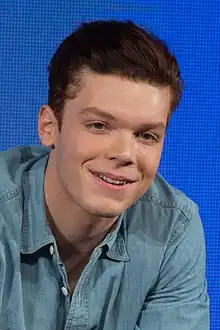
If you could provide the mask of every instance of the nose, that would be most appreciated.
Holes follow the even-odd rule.
[[[124,133],[118,133],[114,138],[112,137],[113,140],[111,142],[106,150],[105,156],[109,159],[114,160],[116,160],[119,164],[128,165],[134,164],[136,161],[136,148],[135,144],[134,137],[132,134],[123,132]]]

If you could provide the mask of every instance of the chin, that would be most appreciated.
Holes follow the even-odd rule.
[[[117,217],[121,214],[123,210],[115,210],[107,208],[105,209],[94,209],[93,212],[90,212],[94,215],[101,218],[113,218]]]
[[[125,207],[121,206],[113,207],[115,206],[110,207],[109,205],[105,207],[101,206],[103,207],[92,205],[87,205],[86,210],[87,208],[87,213],[88,213],[94,216],[102,218],[115,218],[117,217],[124,211]]]

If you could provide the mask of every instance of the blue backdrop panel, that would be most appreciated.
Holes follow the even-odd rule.
[[[0,11],[1,15],[0,26],[0,78],[0,150],[16,145],[38,143],[36,128],[37,117],[40,106],[47,101],[47,66],[52,55],[61,40],[81,22],[97,19],[132,19],[137,23],[153,31],[166,41],[177,57],[181,66],[182,74],[185,81],[185,88],[182,102],[172,119],[170,124],[160,167],[160,171],[168,181],[184,191],[199,204],[207,243],[207,274],[211,304],[211,330],[220,329],[220,287],[219,283],[220,265],[219,251],[220,247],[220,207],[219,203],[220,173],[219,167],[220,159],[220,101],[219,84],[220,70],[219,62],[220,52],[220,0],[195,0],[191,1],[183,0],[112,0],[68,1],[58,0],[54,1],[42,0],[35,1],[23,0],[0,0]]]

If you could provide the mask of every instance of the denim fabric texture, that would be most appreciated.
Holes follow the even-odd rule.
[[[206,255],[203,229],[197,205],[184,194],[171,186],[158,174],[147,191],[138,201],[119,216],[116,228],[106,236],[99,246],[95,248],[88,263],[84,269],[71,298],[69,291],[66,271],[58,253],[56,242],[46,220],[43,189],[44,173],[50,151],[40,145],[14,148],[0,153],[0,330],[93,330],[97,329],[112,330],[209,330],[209,302],[205,273]]]

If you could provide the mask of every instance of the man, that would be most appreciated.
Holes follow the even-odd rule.
[[[177,62],[162,41],[130,22],[98,21],[82,25],[61,44],[52,59],[49,68],[49,102],[40,109],[38,129],[42,146],[16,148],[0,153],[0,330],[86,329],[125,330],[135,329],[204,330],[209,329],[209,301],[206,288],[205,269],[205,248],[203,230],[196,205],[181,192],[170,186],[157,172],[168,121],[179,102],[182,90],[182,83]]]

